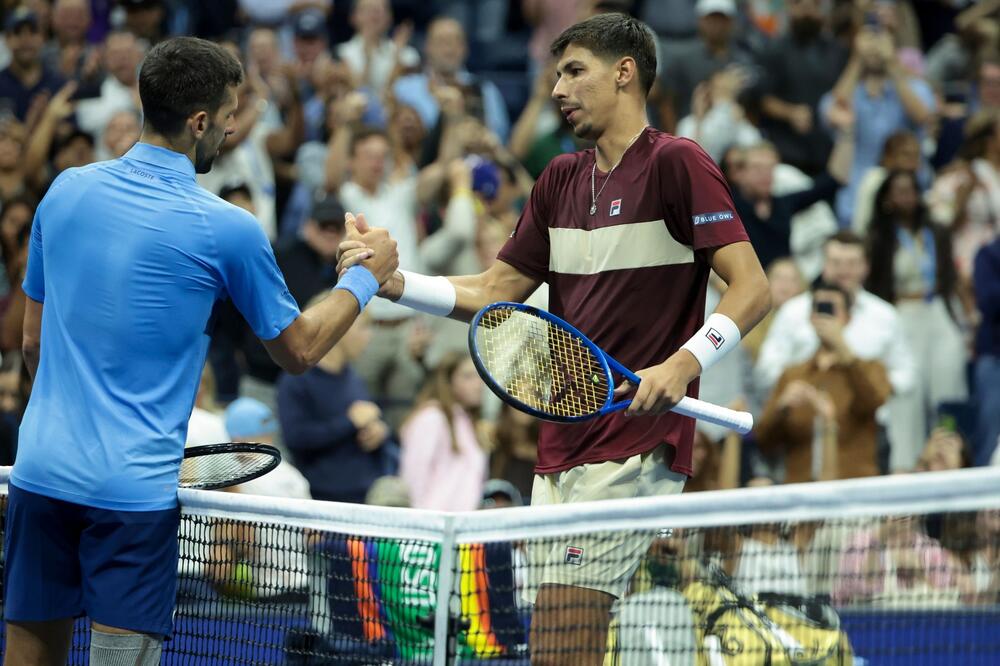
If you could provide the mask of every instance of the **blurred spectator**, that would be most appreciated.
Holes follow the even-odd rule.
[[[537,462],[537,450],[539,423],[537,419],[504,403],[500,410],[492,435],[493,445],[490,461],[490,472],[492,477],[505,480],[513,484],[525,500],[530,500],[531,492],[534,479],[534,469]]]
[[[44,36],[35,13],[23,7],[19,7],[9,14],[5,21],[5,43],[11,54],[11,61],[8,67],[0,72],[0,113],[11,113],[19,120],[31,126],[47,100],[47,95],[53,95],[62,87],[64,80],[58,72],[45,66],[41,58],[41,52],[44,45]],[[29,116],[29,109],[34,113]]]
[[[845,340],[845,329],[851,318],[851,294],[841,286],[820,281],[813,286],[810,324],[821,344],[812,359],[785,369],[774,390],[757,427],[757,444],[762,452],[773,457],[781,456],[785,462],[785,481],[790,483],[878,475],[876,410],[889,398],[892,390],[884,367],[878,360],[859,360]]]
[[[801,273],[793,260],[786,257],[772,261],[767,271],[770,288],[772,307],[768,314],[746,335],[742,339],[742,346],[749,353],[751,362],[756,361],[761,347],[774,320],[775,315],[782,305],[805,290],[805,284]]]
[[[792,255],[791,245],[793,216],[834,194],[840,183],[832,172],[821,174],[814,183],[804,189],[775,196],[774,191],[774,176],[779,157],[773,145],[768,143],[762,143],[744,151],[744,170],[733,192],[736,208],[762,265],[766,269],[773,260]],[[835,170],[842,174],[844,169]],[[831,163],[830,171],[835,171]]]
[[[851,231],[841,231],[830,238],[824,247],[825,261],[822,276],[824,282],[841,287],[850,295],[852,304],[849,319],[843,330],[843,338],[853,354],[864,360],[880,360],[886,368],[895,397],[911,391],[916,381],[916,370],[897,312],[892,305],[864,290],[862,286],[869,269],[863,240]],[[757,386],[765,390],[773,386],[787,367],[806,361],[814,356],[820,347],[820,340],[810,322],[813,310],[812,294],[807,292],[791,299],[777,311],[760,351],[754,371]],[[912,430],[900,417],[901,413],[890,404],[889,414],[880,417],[880,423],[889,427],[888,437],[892,448],[892,470],[911,470],[922,443],[922,436],[916,439],[905,439]]]
[[[699,0],[695,6],[698,17],[698,41],[677,49],[671,58],[665,61],[661,80],[668,103],[660,109],[661,125],[670,131],[679,119],[691,114],[691,102],[695,89],[699,83],[709,80],[712,75],[718,71],[736,64],[748,67],[752,65],[752,57],[738,48],[734,39],[734,31],[737,14],[736,0]],[[741,73],[740,80],[747,80],[749,74]]]
[[[891,171],[876,195],[869,240],[869,261],[871,270],[865,282],[868,291],[895,305],[918,372],[915,389],[897,402],[896,408],[905,412],[904,420],[914,431],[909,437],[924,438],[941,402],[963,402],[967,398],[965,341],[956,319],[956,310],[959,306],[956,291],[956,275],[947,231],[932,224],[926,207],[921,200],[915,173],[908,171]]]
[[[374,481],[367,492],[364,503],[369,505],[402,508],[410,508],[411,506],[408,487],[403,479],[397,476],[381,476]]]
[[[242,397],[227,405],[225,412],[225,428],[233,442],[239,442],[273,445],[275,436],[278,430],[278,423],[271,409],[261,402],[251,398]],[[247,494],[304,499],[310,499],[311,495],[308,481],[292,464],[283,459],[276,468],[262,476],[234,487],[235,492]]]
[[[396,77],[405,70],[417,68],[421,61],[416,50],[408,45],[412,31],[412,25],[405,23],[397,27],[390,40],[387,33],[392,25],[392,10],[388,0],[354,0],[351,15],[351,24],[356,33],[349,41],[337,46],[336,52],[339,59],[348,64],[356,80],[375,95],[382,97]]]
[[[933,167],[939,168],[947,166],[959,155],[968,124],[980,111],[1000,110],[1000,56],[995,53],[982,58],[978,66],[974,89],[966,93],[958,93],[946,94],[938,131],[936,151],[932,160]],[[972,159],[968,155],[964,159]]]
[[[969,81],[973,78],[976,63],[982,58],[984,53],[996,48],[998,33],[997,20],[989,15],[996,15],[1000,6],[995,0],[987,0],[983,2],[972,2],[955,20],[955,32],[944,36],[929,49],[927,56],[927,73],[930,80],[937,86],[941,88],[945,98],[965,98],[968,94]]]
[[[324,14],[329,11],[333,0],[238,0],[239,9],[248,17],[250,24],[260,24],[274,26],[281,24],[290,14],[309,8],[315,9]]]
[[[878,166],[873,166],[863,175],[858,187],[851,227],[857,233],[863,236],[867,235],[873,214],[876,194],[884,182],[889,171],[910,171],[916,173],[920,168],[920,145],[917,136],[911,132],[905,130],[894,133],[887,138],[883,147],[881,159]]]
[[[0,245],[4,266],[2,278],[3,312],[0,322],[0,349],[4,354],[20,352],[22,339],[22,329],[25,307],[25,296],[21,287],[27,264],[28,242],[36,205],[35,200],[27,195],[23,195],[8,200],[0,212]]]
[[[966,285],[971,284],[973,261],[979,249],[994,239],[1000,229],[1000,107],[977,113],[965,126],[965,137],[960,154],[964,161],[945,172],[937,179],[928,197],[928,201],[933,221],[952,229],[954,260],[961,281]]]
[[[385,132],[372,128],[362,128],[356,131],[345,127],[342,132],[350,134],[349,152],[350,168],[348,179],[339,189],[338,196],[345,209],[354,214],[363,214],[370,225],[388,228],[397,245],[401,264],[407,268],[419,270],[421,262],[418,250],[416,218],[417,210],[417,178],[413,174],[391,182],[386,176],[390,153],[390,145]],[[424,376],[423,368],[413,355],[407,342],[412,330],[413,310],[384,299],[374,299],[366,309],[372,316],[373,335],[371,345],[356,366],[360,375],[365,378],[372,393],[387,401],[386,408],[388,423],[397,428]],[[331,150],[331,156],[339,151]]]
[[[27,137],[24,125],[11,116],[0,117],[0,201],[7,201],[14,197],[25,194],[28,190],[29,184],[34,184],[36,175],[27,173],[23,159],[24,150]]]
[[[146,50],[132,33],[122,32],[111,32],[106,39],[103,50],[103,66],[107,73],[99,88],[99,95],[91,99],[83,99],[78,102],[76,108],[76,116],[78,127],[99,138],[114,114],[123,110],[138,112],[140,106],[138,100],[138,71]]]
[[[305,304],[322,291],[332,288],[336,283],[336,255],[338,246],[343,238],[345,212],[337,199],[331,195],[321,195],[314,200],[310,214],[297,236],[283,240],[275,248],[275,256],[285,278],[289,291],[298,303]]]
[[[960,434],[950,425],[937,427],[931,432],[917,461],[914,471],[919,472],[926,472],[945,471],[962,469],[970,466],[972,462],[969,450]]]
[[[2,364],[0,364],[0,465],[8,466],[13,464],[16,455],[19,427],[28,396],[25,383],[21,377],[26,374],[20,352],[13,351],[4,354]]]
[[[727,431],[720,441],[713,441],[708,431],[703,428],[696,428],[692,453],[692,474],[684,488],[684,492],[696,492],[737,488],[740,484],[742,445],[742,437],[734,431]],[[733,405],[733,408],[745,409],[745,403]]]
[[[125,29],[146,42],[151,47],[166,37],[166,26],[168,18],[168,9],[166,0],[120,0],[120,4],[125,8]]]
[[[940,542],[954,558],[954,563],[959,572],[959,585],[963,603],[978,605],[995,605],[1000,597],[1000,510],[992,509],[969,513],[952,513],[944,515]]]
[[[221,410],[215,400],[216,389],[214,374],[210,366],[206,365],[203,369],[188,425],[185,447],[225,443],[231,440],[231,434],[227,431],[224,419],[221,415]]]
[[[864,173],[877,164],[887,138],[899,130],[910,129],[922,140],[925,134],[923,129],[934,119],[935,103],[932,91],[925,81],[912,77],[899,61],[891,34],[866,25],[858,31],[850,59],[837,83],[821,104],[821,114],[839,132],[853,133],[854,156],[849,184],[838,193],[836,210],[843,225],[852,220],[857,191]]]
[[[521,493],[518,488],[508,481],[501,479],[494,478],[487,481],[484,485],[482,502],[479,508],[484,509],[517,507],[524,506],[524,500]]]
[[[482,399],[483,385],[468,354],[454,353],[442,359],[417,398],[417,406],[401,428],[402,452],[400,474],[408,483],[414,508],[454,511],[473,510],[479,508],[488,471],[487,455],[478,438],[475,424]]]
[[[479,117],[492,132],[506,142],[509,130],[509,121],[507,109],[502,96],[495,84],[487,80],[480,80],[465,70],[467,51],[466,37],[460,23],[452,18],[437,18],[428,27],[424,58],[425,72],[404,76],[395,82],[393,89],[396,100],[412,107],[420,114],[425,127],[432,128],[437,125],[442,108],[441,97],[442,89],[457,88],[463,94],[467,111],[475,117]]]
[[[761,142],[761,133],[747,118],[744,110],[737,100],[738,93],[746,86],[748,70],[740,67],[730,67],[716,72],[706,81],[701,82],[695,87],[690,107],[691,114],[682,118],[677,124],[676,135],[693,139],[717,162],[721,161],[724,151],[732,145],[750,147]]]
[[[42,58],[48,69],[59,72],[63,77],[78,79],[88,65],[96,65],[98,54],[94,46],[87,42],[87,34],[91,24],[91,9],[89,0],[55,0],[52,6],[52,40],[42,49]]]
[[[117,112],[111,116],[101,134],[101,140],[95,151],[95,159],[99,161],[117,158],[123,156],[138,140],[141,133],[141,119],[139,113],[130,109],[126,109]]]
[[[236,131],[228,137],[211,171],[198,176],[198,181],[204,188],[217,193],[224,187],[242,183],[249,187],[253,198],[255,215],[270,239],[277,239],[277,221],[278,196],[277,187],[277,166],[280,160],[294,158],[295,151],[303,139],[304,127],[302,105],[293,71],[286,67],[283,71],[285,79],[284,88],[288,94],[282,98],[255,72],[248,71],[243,84],[238,91],[239,103],[235,121]],[[281,100],[273,106],[269,100],[273,98]]]
[[[974,282],[976,303],[981,319],[975,342],[974,384],[977,407],[977,422],[975,438],[976,463],[983,464],[992,457],[992,465],[1000,464],[1000,404],[1000,238],[983,247],[978,254],[975,261]]]
[[[551,2],[547,0],[521,0],[521,10],[526,20],[533,28],[528,48],[531,61],[528,74],[534,80],[545,70],[550,59],[549,46],[557,36],[579,18],[579,2]]]
[[[521,162],[533,178],[537,178],[552,159],[560,154],[577,151],[581,145],[558,107],[558,103],[550,97],[555,83],[553,65],[549,63],[536,77],[532,89],[532,94],[513,127],[508,145],[511,153]]]
[[[848,53],[837,41],[824,32],[827,5],[821,0],[790,0],[787,4],[789,27],[788,33],[770,43],[760,57],[758,63],[763,73],[760,89],[761,95],[762,127],[777,148],[783,162],[790,164],[815,177],[823,170],[833,143],[818,118],[819,103],[823,95],[834,86],[848,59]]]
[[[291,453],[294,464],[308,479],[313,497],[320,500],[363,503],[370,486],[378,478],[395,472],[395,445],[379,409],[351,365],[364,352],[371,336],[369,317],[362,314],[342,338],[316,366],[300,376],[282,375],[278,382],[278,411],[285,445]]]
[[[928,536],[918,516],[887,517],[876,527],[856,534],[852,537],[841,559],[833,593],[833,603],[838,606],[891,603],[906,608],[940,608],[948,602],[954,603],[958,601],[957,572],[952,559],[936,539]]]
[[[308,8],[295,13],[292,17],[293,35],[293,68],[300,84],[307,83],[315,62],[328,53],[328,38],[325,14],[319,10]],[[310,92],[307,85],[306,95]]]

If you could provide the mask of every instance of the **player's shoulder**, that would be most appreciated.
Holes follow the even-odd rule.
[[[230,241],[235,237],[243,238],[249,240],[258,240],[266,237],[258,221],[251,213],[223,199],[217,195],[199,186],[193,190],[192,199],[217,237],[223,237]]]
[[[113,168],[114,160],[91,163],[83,166],[67,168],[58,174],[53,180],[46,192],[46,197],[58,194],[63,188],[78,186],[86,187],[94,179],[103,177],[104,173]]]
[[[683,162],[706,154],[700,145],[689,138],[676,136],[654,128],[650,128],[648,138],[653,155],[661,159],[677,162]]]

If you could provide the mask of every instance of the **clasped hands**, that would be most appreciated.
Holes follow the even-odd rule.
[[[340,243],[337,253],[337,275],[342,275],[350,267],[360,265],[370,270],[383,288],[396,272],[399,264],[399,260],[396,241],[392,239],[387,230],[383,228],[370,228],[362,214],[355,216],[348,212],[345,217],[345,240]],[[383,290],[378,293],[384,295]]]

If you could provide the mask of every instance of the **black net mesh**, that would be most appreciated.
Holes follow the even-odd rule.
[[[831,518],[824,521],[658,531],[626,529],[603,533],[460,545],[453,550],[453,585],[447,614],[448,640],[437,647],[451,663],[678,665],[705,666],[756,664],[1000,664],[1000,509],[974,512],[875,518]],[[187,515],[182,518],[174,635],[164,648],[164,664],[415,664],[432,662],[441,547],[429,541],[368,537],[261,522]],[[83,618],[77,624],[70,664],[86,664],[88,633]]]

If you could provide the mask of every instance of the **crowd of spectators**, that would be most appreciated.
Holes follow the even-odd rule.
[[[770,279],[775,309],[729,358],[703,377],[702,398],[751,409],[759,425],[746,439],[700,426],[690,490],[865,476],[996,463],[1000,416],[1000,0],[480,0],[0,0],[0,295],[0,463],[9,465],[16,450],[16,425],[31,387],[18,356],[25,297],[20,288],[33,212],[60,171],[125,154],[141,134],[137,69],[150,45],[181,33],[217,40],[238,55],[246,69],[233,133],[202,186],[254,215],[270,238],[292,295],[303,308],[336,284],[336,255],[347,209],[392,232],[404,268],[438,274],[464,274],[487,268],[511,231],[535,179],[555,155],[584,148],[548,97],[555,78],[546,44],[566,26],[596,12],[629,11],[658,33],[658,77],[648,106],[653,126],[699,142],[727,176],[739,214]],[[391,495],[393,504],[451,510],[479,508],[490,477],[511,482],[501,503],[530,498],[536,424],[488,395],[467,356],[464,324],[422,316],[378,298],[319,366],[299,377],[283,376],[230,303],[217,304],[207,367],[191,426],[191,443],[233,438],[225,405],[276,425],[266,435],[283,449],[292,467],[281,478],[300,495],[304,478],[313,498],[354,502]],[[545,288],[531,298],[544,306]]]

